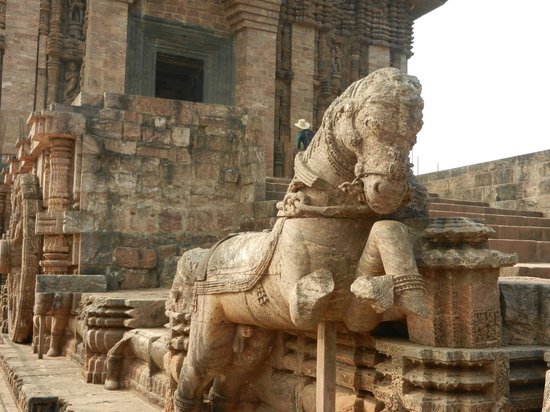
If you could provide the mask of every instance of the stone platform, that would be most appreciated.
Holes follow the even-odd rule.
[[[120,412],[123,404],[124,410],[146,412],[161,411],[162,409],[150,404],[133,393],[127,390],[115,391],[108,391],[101,385],[87,384],[83,381],[80,366],[64,357],[54,358],[45,357],[40,360],[32,351],[30,345],[13,344],[7,335],[2,335],[3,341],[0,345],[0,371],[23,411],[45,410],[84,412],[100,411],[105,412]],[[0,407],[10,412],[20,410],[11,399],[5,396],[6,388],[0,388],[1,401]]]

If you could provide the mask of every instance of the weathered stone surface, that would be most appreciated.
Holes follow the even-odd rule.
[[[172,142],[175,146],[188,147],[190,143],[190,137],[191,135],[190,128],[186,127],[173,127],[171,136]]]
[[[486,202],[492,206],[520,210],[541,211],[546,214],[550,213],[550,198],[548,190],[548,164],[550,164],[550,150],[539,152],[453,169],[420,175],[419,179],[431,193],[436,193],[444,198]]]
[[[545,346],[533,346],[521,347],[515,346],[475,349],[436,348],[413,344],[398,339],[376,339],[375,347],[384,358],[382,362],[376,364],[375,369],[384,376],[385,385],[374,385],[373,392],[378,399],[386,404],[398,405],[411,411],[453,408],[492,410],[497,406],[506,410],[540,409],[542,399],[539,394],[534,396],[530,395],[533,383],[544,378],[543,354]],[[489,385],[494,388],[493,392],[484,390]],[[512,387],[514,396],[508,396]]]
[[[48,293],[65,292],[69,293],[96,292],[101,292],[106,291],[106,280],[104,275],[38,275],[36,278],[36,287],[35,291],[38,293]]]
[[[137,395],[129,391],[109,393],[105,391],[100,385],[89,385],[81,380],[81,365],[66,358],[50,358],[39,361],[28,345],[17,345],[10,342],[5,342],[0,345],[0,365],[6,379],[18,402],[19,410],[28,410],[45,409],[54,410],[64,408],[69,405],[76,410],[97,410],[99,403],[101,410],[108,412],[120,411],[121,405],[132,410],[148,412],[158,412],[162,409],[152,405]],[[38,366],[34,368],[29,368],[29,364]],[[2,398],[2,402],[8,401]]]
[[[546,279],[523,277],[503,277],[499,279],[503,325],[503,341],[510,345],[550,345],[550,280]]]
[[[155,251],[151,249],[146,249],[126,247],[115,247],[113,255],[113,263],[120,267],[136,269],[153,269],[157,263],[157,255]]]
[[[62,229],[64,234],[71,234],[92,232],[97,229],[93,215],[84,211],[63,211],[63,224]]]

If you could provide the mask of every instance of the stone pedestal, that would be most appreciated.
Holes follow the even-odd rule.
[[[486,411],[524,411],[537,410],[541,404],[541,387],[540,382],[544,379],[543,356],[544,347],[502,347],[486,349],[469,349],[437,348],[414,344],[400,340],[381,339],[376,341],[376,348],[384,358],[376,367],[377,376],[373,391],[375,397],[383,402],[389,411],[409,410],[414,411],[437,410]]]
[[[167,321],[164,311],[164,303],[168,294],[168,290],[156,289],[155,290],[123,291],[91,294],[83,294],[80,307],[78,311],[78,323],[75,327],[77,334],[67,350],[67,355],[72,358],[82,358],[83,368],[82,373],[86,382],[93,383],[105,383],[107,368],[107,353],[119,342],[123,339],[124,334],[132,329],[141,328],[155,328],[162,327]]]
[[[428,312],[426,317],[409,316],[408,321],[409,337],[412,342],[433,346],[456,348],[482,348],[498,346],[501,341],[501,320],[498,285],[499,267],[515,264],[515,256],[488,249],[486,240],[494,232],[489,227],[466,218],[431,218],[422,236],[422,244],[416,254],[418,266],[425,283]]]

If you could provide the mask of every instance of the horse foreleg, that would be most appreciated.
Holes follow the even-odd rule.
[[[334,280],[330,271],[323,269],[307,274],[299,279],[291,290],[289,301],[290,316],[293,323],[297,326],[303,329],[314,329],[321,319],[323,314],[329,303],[330,296],[335,287]]]
[[[197,314],[191,319],[189,347],[180,373],[178,385],[174,395],[174,408],[176,412],[197,412],[202,411],[203,401],[203,394],[216,375],[222,371],[231,359],[232,353],[232,343],[235,325],[226,322],[221,308],[214,303],[214,297],[206,296],[199,299],[201,303]]]
[[[426,311],[424,299],[423,280],[417,269],[411,242],[406,226],[401,222],[386,220],[377,222],[373,225],[363,253],[360,259],[357,270],[357,278],[351,288],[353,293],[358,297],[366,297],[373,300],[373,307],[377,312],[381,312],[389,308],[393,302],[406,312],[410,312],[420,315],[424,315]]]

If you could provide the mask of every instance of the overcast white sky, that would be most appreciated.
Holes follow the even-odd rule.
[[[408,72],[418,77],[423,86],[424,110],[424,125],[413,152],[414,171],[421,174],[446,169],[550,149],[550,0],[449,0],[444,5],[415,21],[413,55],[409,61]]]

